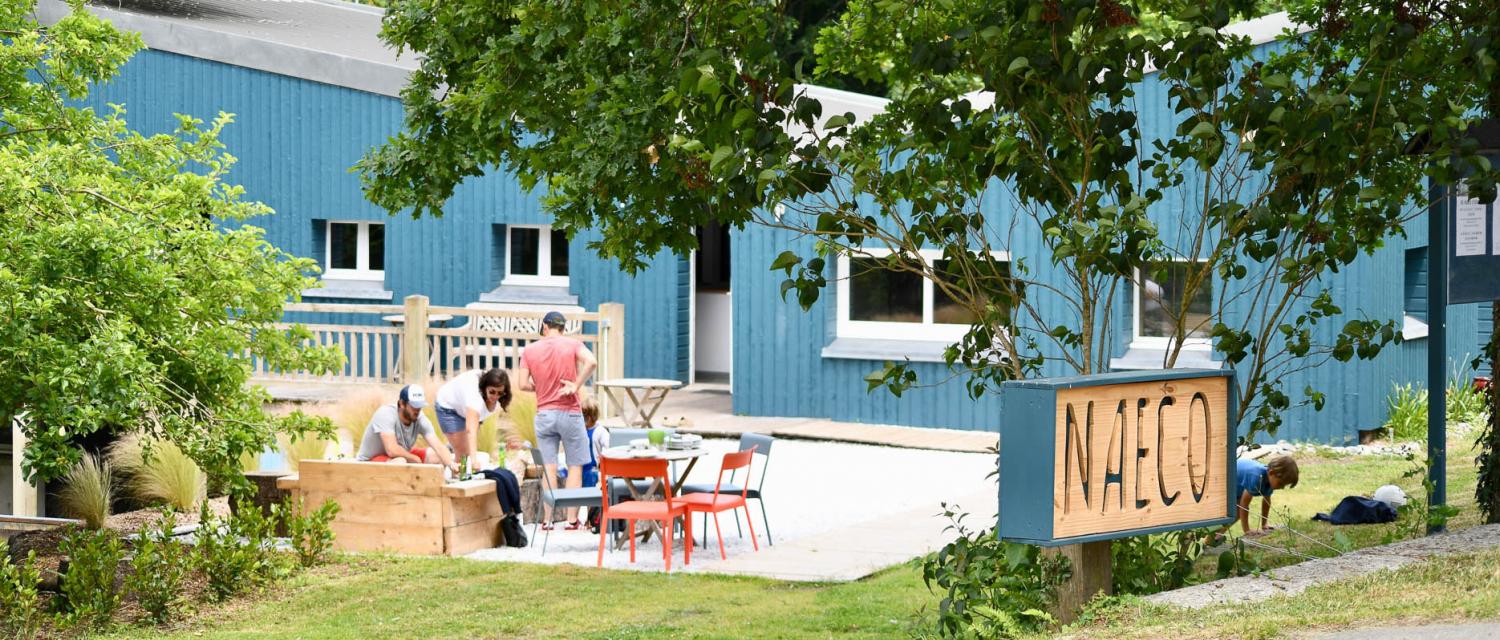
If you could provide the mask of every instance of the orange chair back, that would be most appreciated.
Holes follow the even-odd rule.
[[[718,479],[715,488],[714,495],[719,495],[719,490],[723,483],[723,476],[726,471],[734,472],[741,468],[745,469],[746,476],[741,486],[741,495],[744,496],[750,484],[750,466],[756,447],[753,447],[724,455]]]
[[[654,459],[650,458],[638,459],[604,457],[599,460],[601,479],[603,507],[607,512],[611,492],[608,488],[610,478],[619,478],[627,480],[646,479],[657,479],[663,484],[668,509],[672,506],[672,493],[671,482],[668,476],[668,462],[663,459]]]

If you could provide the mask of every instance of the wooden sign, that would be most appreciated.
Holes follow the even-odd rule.
[[[1003,386],[1000,461],[999,535],[1004,539],[1048,546],[1070,544],[1227,523],[1233,520],[1234,447],[1232,370],[1158,370],[1009,382]]]

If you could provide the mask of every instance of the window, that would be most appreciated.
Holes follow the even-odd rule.
[[[1151,265],[1138,275],[1135,291],[1134,339],[1132,347],[1168,349],[1178,330],[1176,314],[1181,313],[1185,349],[1209,349],[1211,345],[1212,314],[1213,310],[1212,278],[1207,278],[1198,284],[1184,310],[1183,306],[1189,279],[1202,269],[1203,261],[1163,261]]]
[[[840,257],[838,261],[837,299],[838,309],[837,333],[840,338],[854,338],[917,341],[956,341],[966,333],[975,318],[972,312],[943,291],[929,279],[916,272],[891,270],[885,266],[890,251],[871,249],[864,256]],[[962,279],[947,273],[949,261],[940,259],[941,251],[923,250],[918,259],[946,282],[957,283]],[[994,254],[1002,277],[1009,277],[1009,265],[1004,254]]]
[[[371,222],[328,222],[325,243],[325,267],[324,279],[380,282],[384,282],[385,242],[384,224]]]
[[[1428,248],[1424,246],[1406,250],[1404,265],[1403,328],[1403,338],[1408,339],[1425,338],[1428,334],[1430,328],[1427,324],[1428,312],[1428,286],[1429,282],[1428,263]]]
[[[544,286],[567,286],[570,269],[567,238],[563,231],[540,225],[508,225],[506,232],[506,271],[501,284]]]

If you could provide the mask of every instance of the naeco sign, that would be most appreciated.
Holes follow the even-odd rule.
[[[1066,545],[1189,528],[1226,524],[1233,521],[1234,495],[1233,371],[1174,369],[1007,382],[1001,387],[1002,409],[999,466],[999,534],[1002,539],[1046,546]]]

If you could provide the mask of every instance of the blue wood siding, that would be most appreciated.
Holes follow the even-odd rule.
[[[426,294],[434,305],[464,306],[496,286],[504,255],[496,224],[550,224],[537,194],[524,190],[513,177],[499,172],[461,185],[441,218],[390,216],[364,199],[358,176],[348,170],[366,151],[399,131],[404,113],[399,102],[393,98],[150,49],[134,56],[115,80],[95,91],[88,103],[102,111],[108,103],[124,104],[131,127],[148,134],[176,129],[175,112],[209,121],[222,111],[236,114],[221,140],[238,160],[227,181],[245,186],[246,198],[270,205],[277,213],[248,222],[265,229],[267,241],[290,253],[322,260],[322,237],[312,220],[366,220],[386,223],[385,288],[393,292],[393,305],[412,294]],[[659,259],[635,278],[593,256],[584,244],[595,237],[584,231],[570,243],[571,290],[589,310],[604,302],[626,303],[626,375],[666,377],[676,373],[676,258]],[[300,314],[295,320],[325,322],[350,321],[325,314]],[[371,302],[319,298],[319,302]]]
[[[831,286],[809,312],[781,299],[778,289],[784,275],[766,270],[776,255],[789,248],[809,256],[813,243],[784,232],[753,228],[737,233],[733,272],[735,344],[756,346],[734,361],[734,408],[737,413],[772,416],[811,416],[860,422],[887,423],[996,431],[999,414],[995,398],[968,399],[963,374],[933,362],[913,365],[923,383],[939,385],[912,390],[897,399],[882,388],[868,393],[862,376],[882,367],[881,361],[822,358],[819,351],[834,339],[836,287]],[[1387,348],[1375,360],[1296,367],[1282,376],[1285,392],[1297,403],[1309,387],[1325,394],[1326,406],[1320,413],[1307,403],[1286,411],[1277,438],[1335,443],[1354,442],[1358,431],[1381,425],[1386,419],[1386,399],[1393,386],[1425,379],[1426,339],[1417,339]],[[1420,216],[1407,225],[1407,237],[1392,237],[1385,246],[1335,273],[1327,274],[1311,292],[1327,288],[1344,314],[1319,324],[1314,339],[1329,345],[1348,319],[1394,320],[1399,327],[1408,302],[1406,251],[1426,246],[1425,219]],[[992,228],[1013,230],[1007,248],[1013,260],[1024,259],[1032,277],[1045,283],[1060,284],[1060,273],[1050,271],[1048,254],[1033,224],[1024,221],[1012,228],[1011,191],[996,182],[980,206]],[[1149,213],[1169,246],[1188,246],[1180,219],[1193,214],[1191,194],[1202,190],[1201,177],[1188,180]],[[1139,112],[1145,143],[1171,135],[1181,117],[1168,108],[1167,86],[1152,75],[1138,89],[1138,101],[1163,107]],[[1114,294],[1109,315],[1102,320],[1112,336],[1105,349],[1116,358],[1126,354],[1133,331],[1133,293],[1124,286]],[[1458,364],[1473,351],[1478,328],[1474,304],[1449,308],[1449,361]],[[1048,323],[1078,324],[1058,294],[1034,288],[1028,295]],[[1231,301],[1225,314],[1233,323],[1251,313],[1251,300],[1233,290],[1213,292]],[[1059,362],[1045,368],[1046,376],[1070,373]],[[1022,327],[1023,331],[1044,331],[1051,326]],[[1294,307],[1291,318],[1306,309],[1305,303]],[[1046,347],[1043,354],[1056,357],[1055,348]],[[1279,45],[1271,43],[1260,55]]]

